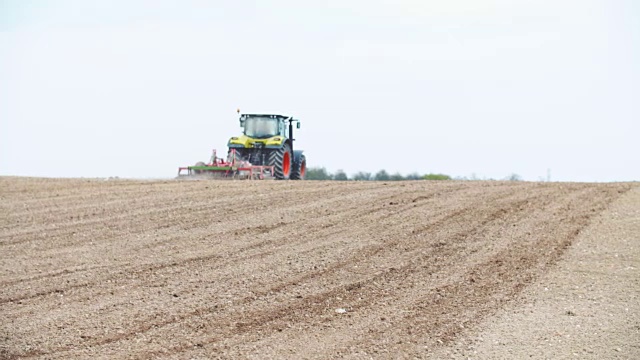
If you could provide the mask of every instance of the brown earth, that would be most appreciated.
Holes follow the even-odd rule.
[[[640,188],[633,184],[532,183],[517,182],[299,182],[68,180],[0,177],[0,357],[11,358],[433,358],[449,357],[512,358],[531,357],[530,352],[512,351],[518,345],[500,340],[532,324],[524,308],[533,303],[558,309],[566,298],[539,296],[540,285],[555,278],[554,292],[571,285],[572,267],[563,264],[585,260],[570,254],[585,244],[598,244],[606,255],[608,245],[638,249],[637,219],[640,208]],[[606,301],[619,290],[635,295],[611,297],[618,307],[638,309],[637,250],[626,255],[626,285],[599,293],[599,301]],[[623,311],[601,315],[617,324],[599,332],[631,326],[624,341],[638,340],[638,313]],[[638,347],[615,345],[612,354],[633,359]],[[596,271],[591,275],[598,287],[612,283]],[[588,310],[572,308],[564,312],[579,320]],[[608,244],[598,243],[596,233],[609,233]],[[620,269],[600,264],[599,272],[610,273]],[[537,321],[536,328],[548,326],[546,321]],[[627,234],[627,243],[615,233]]]

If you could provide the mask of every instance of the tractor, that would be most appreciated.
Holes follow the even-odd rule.
[[[306,171],[306,159],[302,150],[294,150],[293,144],[294,140],[293,131],[296,122],[296,129],[300,129],[300,121],[289,116],[266,114],[240,114],[240,125],[243,130],[243,135],[229,138],[227,159],[216,158],[215,151],[209,164],[200,162],[193,166],[179,168],[179,176],[184,169],[191,175],[213,175],[217,177],[244,177],[261,179],[272,178],[283,180],[304,180]]]

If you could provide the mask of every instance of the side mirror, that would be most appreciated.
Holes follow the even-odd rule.
[[[297,125],[297,129],[300,129],[301,125],[301,124],[298,120]]]

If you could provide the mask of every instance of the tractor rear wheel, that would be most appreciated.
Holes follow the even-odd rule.
[[[294,161],[293,168],[291,175],[291,179],[298,180],[303,180],[305,179],[306,171],[306,159],[304,155],[300,154]]]
[[[273,151],[269,155],[269,165],[274,167],[275,178],[281,180],[286,180],[290,179],[292,171],[292,161],[293,155],[289,144],[284,144],[281,148]]]

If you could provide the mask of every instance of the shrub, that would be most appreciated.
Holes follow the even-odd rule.
[[[427,174],[423,176],[424,181],[425,180],[451,180],[451,178],[449,175],[441,174]]]

